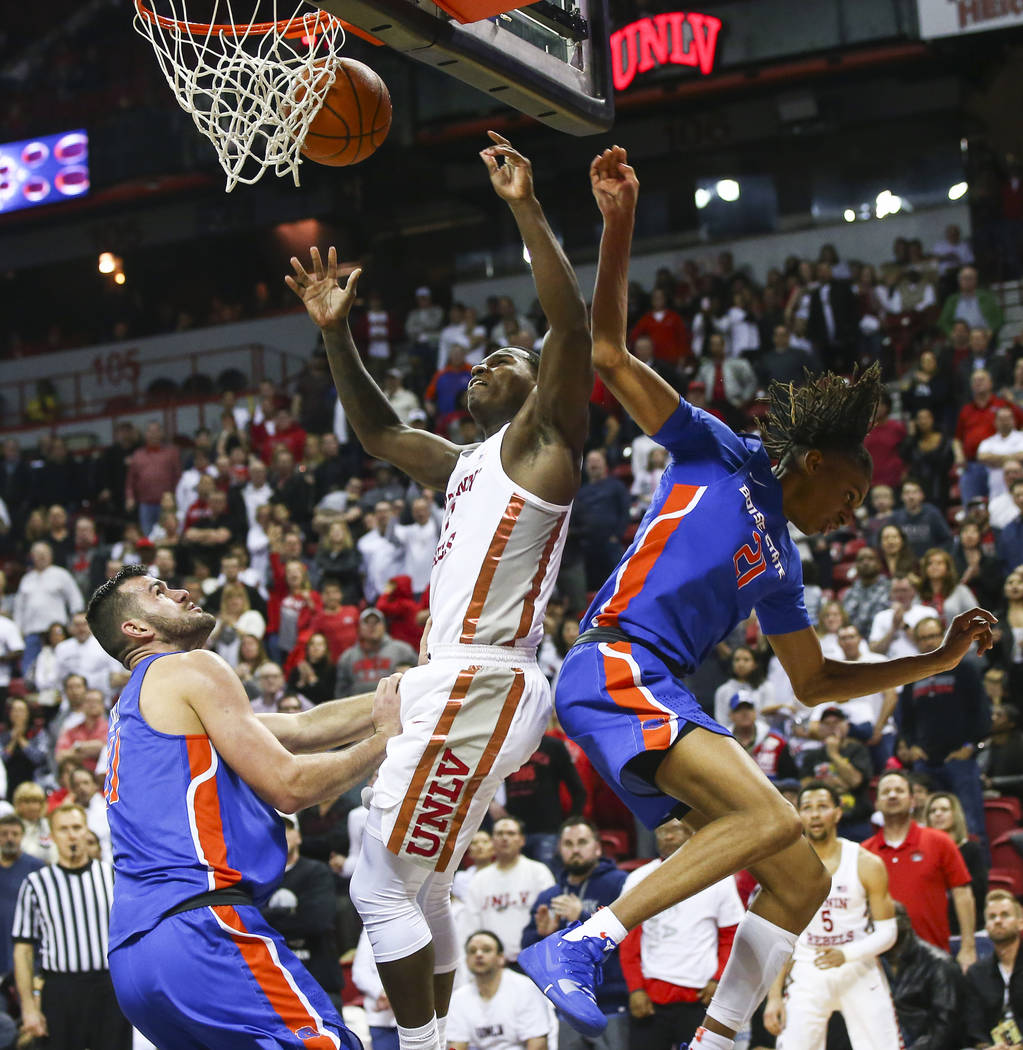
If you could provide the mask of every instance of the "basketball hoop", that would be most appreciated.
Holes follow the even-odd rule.
[[[251,21],[235,21],[230,0],[212,0],[211,22],[189,21],[185,0],[159,0],[167,14],[157,12],[158,1],[135,0],[135,29],[153,45],[158,63],[181,108],[191,116],[198,129],[211,141],[227,177],[226,191],[230,192],[237,183],[254,184],[271,168],[280,177],[290,173],[298,186],[300,151],[310,125],[333,82],[346,34],[341,21],[301,0],[280,0],[280,5],[298,3],[290,15],[278,18],[278,0],[269,0],[271,20],[255,21],[261,3],[249,3],[254,9]]]

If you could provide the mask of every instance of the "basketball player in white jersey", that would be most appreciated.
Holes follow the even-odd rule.
[[[444,1022],[460,948],[449,908],[451,879],[500,782],[524,763],[537,747],[550,714],[550,690],[535,660],[545,608],[557,578],[571,503],[579,487],[592,379],[587,312],[574,275],[534,195],[530,162],[492,132],[493,145],[480,152],[496,193],[508,203],[529,254],[540,304],[550,324],[541,357],[517,347],[494,351],[472,369],[466,404],[486,440],[466,450],[438,436],[403,425],[361,363],[347,324],[360,270],[339,287],[335,249],[330,248],[326,265],[313,247],[311,273],[293,258],[294,276],[286,279],[321,329],[332,373],[347,419],[369,455],[389,461],[426,487],[446,489],[444,520],[430,583],[432,625],[428,664],[408,672],[401,690],[403,732],[388,751],[376,782],[362,850],[351,884],[351,895],[367,929],[382,981],[396,1015],[401,1050],[433,1050],[444,1043]]]
[[[798,811],[810,843],[831,876],[831,892],[799,938],[791,959],[768,992],[764,1021],[769,1031],[778,1037],[777,1050],[824,1050],[828,1020],[834,1010],[843,1015],[853,1050],[901,1050],[901,1040],[889,987],[878,959],[896,940],[895,906],[889,894],[887,872],[882,861],[854,842],[838,837],[835,831],[843,813],[837,790],[822,781],[810,781],[798,794]]]

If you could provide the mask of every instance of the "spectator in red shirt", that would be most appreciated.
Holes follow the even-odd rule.
[[[654,348],[654,356],[657,360],[674,365],[691,355],[691,333],[683,318],[674,310],[670,308],[665,290],[655,287],[651,297],[651,309],[640,317],[629,335],[629,343],[633,345],[639,336],[646,335],[652,340]]]
[[[147,425],[145,433],[145,445],[134,452],[130,458],[125,487],[125,510],[131,514],[137,507],[141,531],[146,537],[157,523],[160,513],[160,500],[164,492],[174,492],[182,472],[179,451],[175,446],[164,444],[164,434],[162,424],[154,421]]]
[[[76,757],[90,773],[95,773],[98,758],[107,740],[108,724],[102,694],[99,690],[86,690],[82,711],[85,720],[60,734],[56,747],[55,757],[58,764],[66,757]]]
[[[993,393],[993,383],[990,373],[984,369],[975,370],[970,379],[972,398],[960,411],[955,431],[954,450],[956,464],[961,468],[960,491],[964,505],[975,497],[988,495],[987,468],[976,460],[979,445],[985,439],[994,435],[997,431],[995,420],[998,408],[1008,407],[1013,410],[1017,427],[1023,424],[1023,411]]]
[[[276,448],[282,445],[288,449],[297,463],[302,461],[307,437],[307,433],[292,417],[288,408],[277,408],[272,422],[265,420],[261,423],[252,425],[251,442],[253,450],[269,466]]]
[[[922,827],[912,819],[913,794],[909,777],[904,770],[890,770],[882,774],[877,786],[877,804],[884,821],[883,829],[861,845],[880,857],[888,870],[891,896],[906,907],[914,930],[919,937],[947,952],[950,944],[950,930],[948,918],[948,895],[951,891],[953,905],[960,925],[962,945],[956,959],[964,973],[976,960],[975,937],[975,906],[969,872],[957,848],[949,836],[932,828]]]
[[[905,464],[899,453],[900,447],[907,437],[907,429],[901,421],[891,417],[892,399],[886,390],[881,396],[878,406],[875,424],[873,428],[864,440],[864,445],[872,456],[874,465],[873,484],[884,484],[895,488],[899,486],[905,472]]]
[[[342,605],[343,589],[341,583],[333,578],[325,578],[321,583],[320,593],[323,605],[321,610],[313,614],[306,630],[299,640],[302,645],[313,632],[323,634],[327,641],[331,660],[336,664],[342,652],[354,645],[357,639],[359,616],[359,608],[355,605]]]

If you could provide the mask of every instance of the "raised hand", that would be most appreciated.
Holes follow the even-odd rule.
[[[515,150],[504,137],[493,131],[488,131],[489,136],[495,144],[480,151],[480,156],[486,165],[493,187],[499,196],[510,203],[522,202],[531,199],[534,195],[531,162]]]
[[[618,146],[613,146],[598,154],[591,163],[590,172],[591,187],[598,206],[602,214],[606,216],[621,212],[630,214],[634,211],[638,195],[639,183],[634,170],[627,162],[626,150]]]
[[[978,607],[976,607],[955,617],[948,629],[940,650],[948,659],[948,668],[956,667],[970,649],[973,643],[977,642],[977,654],[982,655],[993,647],[994,641],[991,627],[998,621],[991,613]]]
[[[323,329],[334,328],[346,320],[355,300],[357,282],[361,274],[361,268],[357,268],[350,273],[343,287],[339,285],[336,249],[332,245],[328,251],[327,262],[325,267],[317,247],[311,247],[312,274],[308,272],[297,258],[292,256],[291,263],[296,276],[286,275],[285,282],[304,304],[312,321]]]

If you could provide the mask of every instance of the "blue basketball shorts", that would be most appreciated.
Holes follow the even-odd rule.
[[[696,698],[651,650],[631,642],[586,642],[571,648],[560,670],[554,697],[557,716],[567,735],[581,747],[601,777],[644,824],[652,829],[671,817],[682,815],[688,808],[656,787],[648,770],[654,766],[635,762],[636,756],[662,754],[693,728],[700,727],[722,735],[732,734],[704,711]]]
[[[255,907],[220,905],[187,911],[164,919],[154,928],[118,947],[109,954],[110,971],[120,1008],[133,1025],[161,1050],[292,1050],[361,1050],[361,1041],[346,1028],[327,995]]]

